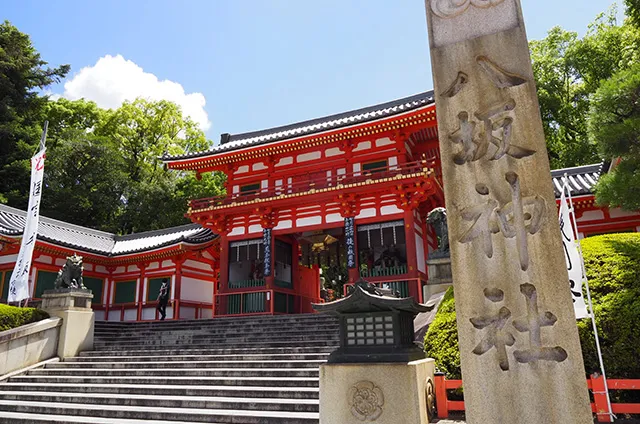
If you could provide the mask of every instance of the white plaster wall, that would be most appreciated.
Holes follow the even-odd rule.
[[[155,318],[155,308],[143,308],[142,313],[142,319],[145,320],[154,320]]]
[[[83,265],[85,270],[89,271],[93,271],[94,267],[93,264],[89,263],[84,263]]]
[[[361,164],[359,163],[354,163],[353,166],[353,171],[354,175],[358,176],[360,171],[361,171]]]
[[[296,159],[298,163],[306,162],[308,161],[320,159],[322,157],[321,152],[317,151],[313,152],[311,152],[298,155]]]
[[[13,254],[13,255],[0,256],[0,264],[15,263],[17,260],[17,254]]]
[[[232,193],[234,194],[238,194],[240,190],[239,185],[234,185],[232,188]]]
[[[248,229],[248,233],[257,233],[262,232],[262,227],[260,224],[256,224],[254,225],[250,225]]]
[[[53,262],[53,258],[50,256],[42,255],[35,261],[38,262],[48,264],[52,264]],[[86,264],[85,267],[86,269]]]
[[[124,317],[124,321],[135,321],[137,318],[137,309],[127,309],[129,310],[125,310]]]
[[[396,156],[391,156],[393,157],[389,157],[388,162],[390,169],[395,169],[397,168],[398,160]]]
[[[325,218],[326,223],[332,223],[345,221],[344,220],[340,213],[334,213],[330,214],[327,214]]]
[[[207,263],[195,261],[190,259],[184,262],[184,265],[195,268],[202,269],[206,271],[210,271],[211,267]]]
[[[609,213],[611,218],[627,217],[640,216],[640,214],[636,212],[626,211],[619,208],[613,208],[615,209],[610,209]]]
[[[160,267],[159,262],[152,262],[147,269],[150,270],[156,269]]]
[[[229,236],[244,235],[246,231],[244,226],[239,226],[241,227],[235,227],[229,234]]]
[[[195,319],[195,308],[191,307],[185,307],[181,306],[180,309],[180,318],[183,319]]]
[[[246,173],[249,172],[249,166],[247,165],[243,165],[242,167],[241,165],[235,173],[236,174]]]
[[[267,165],[266,167],[263,162],[258,162],[260,163],[253,164],[252,168],[254,172],[255,171],[258,171],[267,169]]]
[[[140,268],[136,265],[131,265],[127,267],[127,272],[136,272],[140,271]]]
[[[118,310],[110,310],[108,316],[108,321],[120,321],[120,311]]]
[[[293,164],[293,157],[283,157],[285,158],[281,158],[277,164],[275,165],[276,167],[288,165]]]
[[[101,265],[97,265],[99,266],[96,266],[96,272],[102,273],[106,273],[108,272],[105,266]]]
[[[209,309],[201,309],[201,318],[204,319],[211,319],[213,316],[213,312],[211,308],[207,308]]]
[[[318,225],[322,223],[322,217],[320,216],[313,216],[315,217],[301,218],[297,219],[296,222],[296,226],[300,227],[314,225]]]
[[[55,262],[56,267],[57,266],[61,266],[65,264],[66,263],[66,259],[62,258],[57,258]]]
[[[173,261],[169,260],[166,260],[162,262],[162,267],[172,267],[174,265]]]
[[[275,228],[274,226],[274,230],[287,229],[289,229],[293,227],[293,223],[292,220],[281,220]]]
[[[380,209],[381,215],[387,215],[401,213],[404,212],[396,206],[394,205],[389,205],[385,206],[382,206]]]
[[[211,282],[183,276],[181,286],[181,300],[213,303],[213,283]]]
[[[115,269],[114,274],[124,273],[126,268],[124,266],[120,266]]]
[[[340,155],[345,153],[337,147],[335,148],[326,149],[325,154],[326,157],[330,157]]]
[[[356,216],[356,219],[360,219],[364,218],[375,217],[377,213],[377,212],[376,208],[364,208],[366,209],[362,209],[360,213]]]
[[[600,210],[596,210],[592,211],[585,211],[579,219],[577,219],[577,222],[596,220],[599,220],[604,219],[604,213]]]
[[[353,150],[353,152],[355,152],[370,149],[371,147],[372,146],[370,141],[363,141],[365,142],[360,142]]]
[[[426,259],[424,249],[424,243],[423,239],[420,235],[416,234],[416,246],[417,264],[418,270],[422,272],[426,272]]]
[[[384,137],[384,138],[377,139],[375,143],[376,147],[380,147],[388,145],[392,145],[396,143],[393,141],[388,137]]]

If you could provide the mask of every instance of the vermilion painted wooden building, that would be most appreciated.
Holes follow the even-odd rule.
[[[155,319],[154,303],[160,277],[172,277],[172,312],[176,318],[247,314],[302,313],[311,311],[310,303],[320,301],[320,269],[325,269],[325,277],[352,283],[361,277],[375,283],[386,284],[421,301],[431,284],[426,268],[428,253],[436,247],[435,235],[425,219],[429,210],[444,205],[433,92],[427,92],[399,100],[313,120],[255,132],[221,136],[221,143],[209,151],[162,158],[171,169],[200,173],[219,171],[227,174],[227,196],[192,200],[187,212],[194,225],[120,237],[48,219],[42,220],[32,279],[36,299],[66,256],[76,251],[85,257],[86,274],[99,296],[94,300],[99,319],[120,320]],[[609,165],[600,164],[553,171],[555,187],[560,190],[560,179],[566,172],[572,186],[581,236],[607,232],[640,230],[640,214],[595,206],[591,188]],[[0,242],[4,244],[0,261],[0,281],[8,281],[8,271],[13,267],[24,220],[21,211],[0,206]]]

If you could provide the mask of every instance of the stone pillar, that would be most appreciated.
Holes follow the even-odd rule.
[[[435,91],[454,285],[467,419],[470,424],[512,423],[527,424],[552,423],[592,423],[584,368],[563,253],[547,154],[522,14],[519,0],[428,0],[426,4]]]
[[[64,358],[77,356],[79,352],[93,349],[94,329],[94,313],[91,307],[93,296],[90,290],[68,289],[46,290],[42,296],[42,309],[52,316],[58,317],[63,320],[58,343],[58,356]]]

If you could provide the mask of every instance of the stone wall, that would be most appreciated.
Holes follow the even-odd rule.
[[[50,318],[6,331],[0,332],[0,376],[16,370],[29,366],[53,357],[57,356],[58,343],[61,323],[63,321],[59,318]]]

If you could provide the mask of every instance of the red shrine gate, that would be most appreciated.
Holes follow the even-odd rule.
[[[223,134],[221,144],[210,151],[163,159],[171,168],[202,173],[220,171],[226,174],[227,196],[192,200],[187,214],[193,221],[211,229],[220,236],[220,277],[215,301],[216,315],[311,312],[310,303],[320,301],[320,267],[345,268],[344,277],[350,285],[362,276],[373,283],[386,283],[404,294],[422,300],[422,288],[426,281],[426,254],[434,246],[434,238],[425,222],[427,211],[444,204],[443,199],[435,115],[432,92],[377,106],[265,131],[235,135]]]

